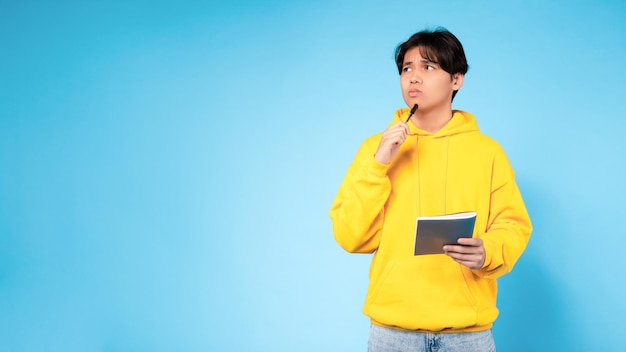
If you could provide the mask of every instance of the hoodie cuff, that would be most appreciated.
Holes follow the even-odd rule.
[[[366,172],[372,176],[381,178],[387,176],[387,172],[390,166],[390,164],[383,164],[376,160],[374,156],[372,156],[370,160],[365,166]]]
[[[484,278],[492,276],[496,271],[502,267],[502,263],[494,259],[499,258],[493,254],[501,251],[498,244],[488,240],[483,239],[483,243],[485,251],[485,260],[483,264],[482,268],[473,271],[479,276]]]

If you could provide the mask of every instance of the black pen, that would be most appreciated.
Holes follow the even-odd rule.
[[[405,122],[405,123],[409,123],[408,122],[412,116],[418,108],[418,104],[415,104],[411,110],[410,109],[410,113],[408,117]]]

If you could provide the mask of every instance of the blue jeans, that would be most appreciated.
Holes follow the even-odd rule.
[[[474,352],[496,352],[495,344],[491,330],[475,332],[457,333],[427,333],[404,331],[381,327],[376,325],[372,324],[368,342],[368,352]]]

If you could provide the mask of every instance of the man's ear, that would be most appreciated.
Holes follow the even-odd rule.
[[[464,74],[460,73],[457,73],[453,75],[452,83],[453,85],[453,90],[457,90],[461,88],[463,84],[464,78]]]

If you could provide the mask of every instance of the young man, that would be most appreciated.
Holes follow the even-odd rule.
[[[374,253],[370,269],[370,282],[363,311],[372,321],[368,345],[370,351],[495,351],[491,328],[498,314],[496,306],[497,278],[509,272],[526,247],[532,229],[530,220],[514,177],[514,173],[504,152],[498,143],[479,131],[474,115],[450,108],[453,98],[462,85],[468,68],[463,47],[456,37],[445,29],[417,32],[395,50],[403,98],[408,107],[397,110],[387,130],[364,140],[348,170],[330,210],[335,239],[346,251],[354,253]],[[477,212],[473,238],[459,238],[458,245],[444,245],[444,254],[414,256],[413,252],[416,217],[450,214],[468,211]],[[408,121],[410,109],[418,105]]]

